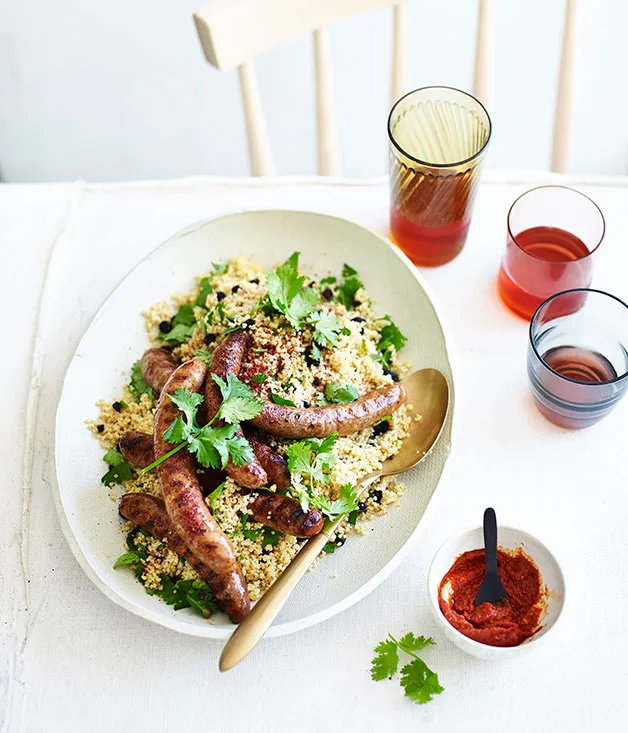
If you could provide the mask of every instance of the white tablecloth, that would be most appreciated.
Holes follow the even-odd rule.
[[[550,177],[488,175],[481,187],[466,249],[451,265],[423,272],[441,304],[458,349],[458,438],[436,509],[429,515],[421,539],[399,569],[363,602],[329,621],[293,636],[264,641],[247,661],[224,676],[216,670],[221,643],[184,637],[141,620],[111,603],[87,580],[64,541],[53,506],[53,419],[63,374],[81,334],[106,295],[135,263],[172,233],[194,221],[241,209],[302,208],[339,215],[387,232],[386,183],[289,179],[266,181],[204,179],[102,186],[79,184],[0,186],[0,241],[2,249],[2,404],[8,405],[1,423],[3,481],[0,535],[0,729],[4,731],[256,731],[382,731],[426,728],[437,731],[588,731],[595,727],[624,730],[628,712],[628,501],[624,459],[628,402],[590,431],[567,432],[551,426],[535,410],[528,395],[525,375],[526,325],[502,307],[493,285],[505,242],[505,218],[509,204],[523,190]],[[495,505],[500,522],[521,527],[545,541],[560,559],[567,579],[566,613],[544,646],[519,659],[495,665],[468,657],[441,637],[430,614],[425,591],[427,568],[439,544],[452,534],[480,523],[484,507]],[[435,636],[439,646],[426,651],[426,660],[438,673],[446,692],[421,708],[404,698],[398,682],[372,682],[368,671],[374,645],[388,634],[410,631]],[[569,180],[598,201],[607,218],[607,234],[596,263],[595,285],[628,298],[628,181],[615,179]]]

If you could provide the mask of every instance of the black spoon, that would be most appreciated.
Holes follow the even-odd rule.
[[[476,595],[475,604],[477,606],[485,602],[493,604],[497,604],[508,598],[508,594],[498,574],[497,557],[497,528],[496,517],[494,509],[489,507],[485,510],[484,515],[483,527],[486,562],[486,569],[484,577]]]

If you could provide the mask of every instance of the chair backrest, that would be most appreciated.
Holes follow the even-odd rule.
[[[275,169],[253,63],[254,57],[301,34],[311,32],[313,37],[316,98],[318,159],[318,174],[336,176],[341,174],[339,139],[334,98],[332,60],[327,25],[365,11],[385,6],[393,6],[393,44],[391,82],[391,100],[392,104],[407,91],[406,80],[406,0],[214,0],[194,13],[195,24],[207,61],[220,70],[238,69],[246,126],[251,173],[256,176],[274,176]],[[551,170],[560,173],[567,171],[570,146],[577,0],[567,0],[554,123]],[[492,0],[478,0],[478,18],[473,87],[473,94],[490,108],[493,76],[493,43]]]

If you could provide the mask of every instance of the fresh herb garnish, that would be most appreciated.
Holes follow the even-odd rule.
[[[147,394],[153,397],[153,390],[144,379],[142,374],[139,359],[131,366],[130,381],[128,387],[136,402],[139,402],[141,394]]]
[[[289,399],[282,397],[274,392],[270,392],[269,395],[271,401],[276,404],[279,405],[292,407],[296,407],[295,403]]]
[[[199,293],[195,301],[195,305],[201,307],[206,308],[207,297],[212,293],[213,289],[209,277],[203,277],[199,283]]]
[[[311,288],[303,287],[306,277],[298,274],[298,266],[299,252],[294,252],[285,262],[277,267],[275,271],[269,273],[266,279],[268,294],[261,303],[262,307],[270,307],[284,316],[295,329],[300,329],[305,318],[315,311],[320,301],[318,293]]]
[[[237,467],[253,460],[253,451],[247,440],[239,432],[239,422],[256,416],[263,410],[263,402],[255,397],[250,388],[232,375],[227,375],[226,381],[213,373],[211,376],[219,387],[222,397],[222,402],[218,411],[211,421],[201,428],[197,422],[198,408],[204,399],[200,394],[179,387],[170,398],[184,414],[185,420],[179,415],[162,435],[167,442],[178,443],[173,449],[139,472],[146,473],[186,446],[203,467],[224,468],[230,458]],[[219,427],[213,427],[212,422],[223,419],[227,424]]]
[[[380,331],[380,338],[377,347],[379,353],[371,355],[371,358],[380,363],[386,369],[390,369],[393,352],[398,353],[403,347],[407,341],[407,339],[388,315],[383,318],[388,322]]]
[[[438,677],[416,653],[435,643],[432,638],[417,636],[410,632],[398,640],[389,634],[387,639],[379,643],[375,649],[375,656],[372,661],[371,672],[372,679],[376,681],[392,677],[397,671],[399,663],[399,649],[414,659],[402,668],[400,684],[405,689],[405,694],[418,704],[424,704],[432,700],[433,696],[442,693],[444,689],[439,683]]]
[[[338,336],[342,333],[351,332],[344,328],[338,318],[335,314],[323,309],[321,309],[311,315],[308,319],[308,323],[314,327],[313,337],[314,341],[318,346],[323,347],[332,346],[336,347],[338,344]]]
[[[334,276],[328,276],[320,280],[320,284],[321,286],[334,284],[337,282],[337,278]]]
[[[329,541],[324,545],[323,550],[323,552],[330,554],[334,554],[336,547],[335,542]]]
[[[355,296],[358,291],[364,287],[363,283],[359,278],[356,270],[345,263],[342,270],[343,284],[337,288],[337,296],[339,301],[349,310],[353,308],[355,304]]]
[[[392,415],[385,415],[375,422],[372,427],[376,427],[381,424],[389,421],[392,419]]]
[[[103,460],[108,464],[110,468],[103,476],[101,480],[104,485],[109,486],[123,482],[121,481],[129,480],[132,476],[132,467],[118,450],[111,449],[104,455]]]
[[[267,527],[265,527],[263,531],[262,546],[265,547],[268,545],[275,546],[280,540],[283,534],[277,530]]]
[[[270,377],[266,374],[262,373],[257,373],[259,374],[256,374],[251,377],[251,381],[256,382],[254,383],[262,384],[266,382],[269,378]]]
[[[212,268],[211,277],[214,278],[220,276],[226,272],[228,268],[228,264],[212,263]]]
[[[337,403],[346,403],[354,401],[359,398],[359,393],[355,386],[351,383],[331,382],[325,386],[325,398],[328,402]]]
[[[211,363],[212,354],[205,349],[201,348],[194,354],[195,358],[199,358],[205,365],[209,367]]]
[[[158,338],[169,343],[181,344],[190,338],[196,329],[197,325],[193,305],[185,304],[179,308],[179,310],[172,320],[173,328],[167,333],[159,332]]]
[[[208,501],[211,509],[214,510],[216,502],[223,492],[227,481],[224,481],[216,487],[208,496]]]

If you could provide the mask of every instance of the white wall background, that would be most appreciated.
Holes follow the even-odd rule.
[[[82,179],[100,181],[177,177],[198,174],[239,175],[249,173],[236,72],[220,73],[205,63],[190,15],[204,0],[27,0],[0,0],[0,174],[5,181],[46,181]],[[488,163],[490,167],[547,168],[565,0],[496,0],[495,5],[496,43],[495,99],[491,109],[495,130]],[[628,45],[626,39],[628,4],[623,0],[583,0],[579,27],[573,171],[615,174],[628,172]],[[331,26],[345,175],[367,176],[385,173],[387,160],[385,124],[388,108],[392,12],[382,9]],[[312,46],[310,37],[302,37],[258,58],[257,69],[279,174],[313,174],[315,170]],[[410,85],[444,84],[470,89],[477,8],[476,0],[410,0]]]

